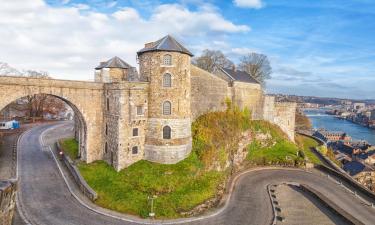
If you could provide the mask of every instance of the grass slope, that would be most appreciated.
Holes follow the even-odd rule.
[[[150,211],[150,206],[148,200],[148,196],[156,195],[158,196],[154,203],[156,215],[160,218],[175,218],[180,216],[180,212],[188,210],[210,198],[215,196],[217,187],[223,180],[225,174],[215,171],[207,171],[203,173],[203,166],[195,153],[192,153],[188,158],[174,165],[163,165],[142,160],[117,173],[113,168],[106,163],[102,161],[95,162],[90,164],[80,164],[79,169],[81,173],[87,181],[90,186],[97,192],[99,197],[96,203],[101,206],[121,212],[129,213],[146,217]]]
[[[225,167],[238,147],[238,142],[242,132],[249,130],[254,134],[265,133],[271,136],[266,145],[261,141],[255,141],[248,147],[249,153],[246,161],[254,163],[260,162],[270,164],[284,164],[297,165],[303,160],[297,155],[298,147],[287,139],[286,135],[276,126],[264,121],[250,121],[250,112],[246,110],[231,109],[224,112],[212,112],[198,118],[192,125],[193,143],[193,149],[188,158],[174,165],[163,165],[142,160],[118,172],[102,160],[88,164],[80,163],[78,166],[81,173],[88,183],[98,194],[97,204],[103,207],[126,213],[147,217],[150,210],[149,196],[157,195],[154,205],[157,218],[174,218],[181,217],[181,212],[186,212],[207,200],[216,196],[219,188],[224,182],[230,173],[230,169]]]
[[[74,139],[62,139],[64,140],[60,140],[60,145],[66,155],[67,155],[73,160],[77,159],[78,157],[78,142]]]
[[[319,144],[315,139],[302,135],[297,134],[296,137],[296,142],[300,148],[304,153],[306,157],[307,157],[309,161],[315,164],[320,164],[322,163],[318,157],[311,151],[311,148],[315,148],[319,146]]]

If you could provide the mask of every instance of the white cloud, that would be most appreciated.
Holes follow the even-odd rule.
[[[93,78],[93,68],[100,62],[116,55],[121,57],[136,67],[136,51],[142,48],[144,43],[156,40],[167,34],[171,34],[184,43],[190,49],[201,40],[207,40],[214,41],[230,33],[245,32],[250,30],[249,26],[236,24],[224,18],[215,8],[201,7],[195,10],[191,10],[179,4],[158,5],[148,18],[142,18],[137,10],[133,8],[122,8],[111,14],[100,13],[93,9],[75,5],[60,7],[53,7],[40,0],[2,0],[0,11],[0,61],[4,61],[21,69],[31,69],[49,71],[52,76],[65,79],[81,79],[85,80]]]
[[[238,7],[249,8],[254,8],[258,9],[263,7],[263,5],[262,0],[234,0],[234,4]]]

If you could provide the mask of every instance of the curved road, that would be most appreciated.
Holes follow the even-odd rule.
[[[19,166],[19,204],[24,215],[32,224],[39,225],[98,225],[137,224],[105,216],[94,212],[81,205],[70,193],[57,167],[50,151],[43,148],[39,142],[40,135],[47,129],[54,125],[42,125],[32,129],[24,134],[19,143],[19,156],[18,160]],[[266,170],[249,172],[239,178],[227,207],[219,215],[201,220],[183,224],[202,224],[206,225],[215,224],[231,225],[250,224],[258,225],[271,223],[272,217],[272,210],[270,200],[265,187],[269,184],[275,184],[283,182],[294,182],[306,184],[330,198],[334,202],[366,224],[372,224],[375,220],[375,210],[362,204],[358,199],[335,183],[319,175],[295,170],[270,170]],[[56,138],[64,133],[64,129],[59,129],[53,132],[60,132],[60,134],[52,135]]]

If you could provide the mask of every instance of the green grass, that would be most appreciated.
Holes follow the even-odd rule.
[[[72,160],[74,160],[78,158],[78,142],[74,139],[62,139],[64,140],[60,140],[60,144],[62,149],[63,149],[64,153],[65,154],[69,156]]]
[[[142,160],[118,172],[105,162],[99,161],[89,164],[79,164],[79,170],[90,186],[97,192],[99,197],[96,202],[100,206],[121,212],[147,217],[150,210],[148,196],[157,195],[157,199],[154,201],[156,214],[158,218],[174,218],[181,217],[180,212],[188,211],[206,200],[215,196],[219,184],[223,182],[225,177],[222,172],[212,171],[202,171],[202,164],[194,152],[188,158],[174,165],[163,165]]]
[[[79,163],[78,168],[87,182],[98,194],[97,205],[117,211],[147,217],[150,210],[149,196],[156,195],[155,206],[156,218],[174,218],[181,217],[181,213],[189,211],[205,201],[216,196],[218,188],[228,177],[231,170],[226,165],[230,157],[238,147],[242,132],[250,129],[254,133],[268,133],[272,137],[266,146],[261,146],[261,142],[255,141],[249,146],[248,160],[260,165],[268,164],[299,165],[303,160],[297,156],[298,148],[294,143],[290,142],[285,134],[276,126],[264,121],[250,121],[251,112],[247,110],[242,111],[238,109],[228,106],[228,110],[224,112],[214,112],[201,116],[192,124],[193,146],[192,152],[188,158],[174,165],[164,165],[141,160],[122,170],[118,173],[109,165],[103,161],[97,161],[89,164]],[[216,169],[220,166],[220,172]]]
[[[248,152],[247,160],[256,165],[283,165],[296,166],[302,163],[302,158],[297,155],[299,150],[299,149],[295,144],[288,140],[287,136],[276,126],[269,123],[265,121],[252,121],[251,126],[252,131],[256,134],[258,133],[267,134],[267,133],[271,136],[267,139],[261,141],[257,140],[251,143],[248,147],[249,153]]]
[[[306,157],[307,157],[309,161],[315,164],[322,164],[321,160],[309,149],[320,146],[319,145],[319,144],[315,139],[302,135],[297,134],[296,137],[296,142],[304,153]]]

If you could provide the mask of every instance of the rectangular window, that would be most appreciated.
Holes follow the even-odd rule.
[[[138,154],[138,146],[133,146],[132,149],[132,154]]]
[[[141,106],[137,106],[137,115],[143,115],[143,107]]]
[[[133,137],[138,136],[138,128],[133,128]]]
[[[109,98],[107,98],[106,105],[107,107],[107,111],[111,110],[110,109],[109,102]]]

